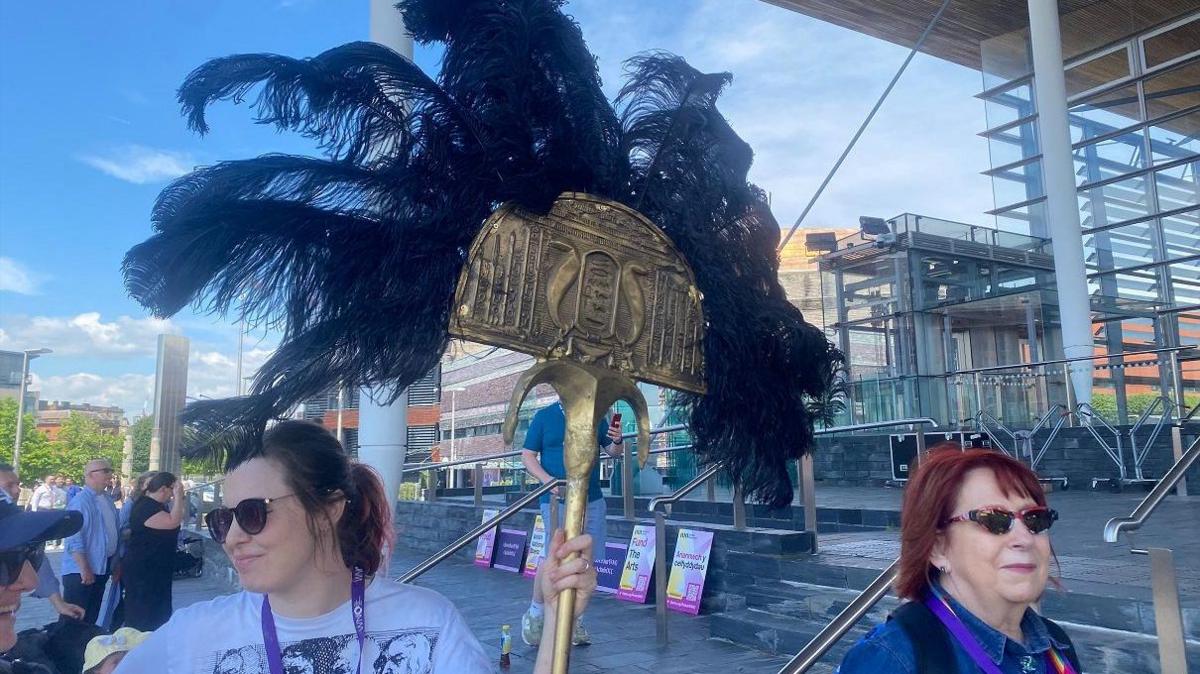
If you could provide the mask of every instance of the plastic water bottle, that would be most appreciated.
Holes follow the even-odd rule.
[[[506,624],[501,626],[501,652],[499,662],[500,668],[507,669],[511,666],[510,656],[512,645],[512,640],[510,630],[510,625]]]

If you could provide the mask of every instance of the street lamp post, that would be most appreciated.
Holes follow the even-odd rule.
[[[458,386],[445,389],[451,393],[450,435],[450,462],[457,460],[456,449],[456,396],[457,392],[464,391],[465,387]],[[451,468],[451,473],[448,477],[448,484],[453,483],[456,487],[457,481],[454,477],[457,469]]]
[[[24,404],[29,376],[29,364],[31,360],[39,356],[52,353],[51,349],[43,348],[23,351],[23,359],[22,372],[19,391],[16,428],[12,466],[15,472],[19,472],[20,453],[23,431],[23,424]]]

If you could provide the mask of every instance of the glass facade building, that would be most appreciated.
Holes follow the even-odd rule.
[[[1060,17],[1076,188],[1097,353],[1116,354],[1153,348],[1200,344],[1200,8],[1179,14],[1180,5],[1110,1]],[[1027,29],[992,38],[981,44],[986,120],[995,203],[993,215],[998,229],[1038,236],[1048,236],[1033,70]],[[1170,394],[1175,374],[1167,358],[1146,367],[1105,367],[1097,372],[1094,395],[1103,403],[1112,398],[1114,418],[1123,424],[1155,395]],[[1200,394],[1200,363],[1185,359],[1181,366],[1186,398]]]
[[[983,411],[1016,428],[1029,428],[1059,405],[1073,405],[1075,392],[1062,363],[1064,337],[1051,233],[1062,231],[1062,222],[1049,223],[1032,48],[1025,2],[1006,5],[1009,15],[987,14],[988,4],[956,4],[957,20],[988,29],[1005,22],[1007,26],[978,41],[977,61],[965,48],[971,39],[950,24],[934,36],[933,53],[980,69],[990,166],[984,173],[992,179],[994,227],[981,227],[905,213],[889,221],[889,235],[841,237],[836,250],[820,259],[826,332],[848,355],[852,405],[845,422],[929,415],[944,424],[967,426]],[[1157,400],[1190,408],[1200,402],[1200,363],[1195,350],[1178,354],[1166,350],[1200,343],[1200,5],[1194,2],[1107,1],[1058,4],[1075,193],[1082,242],[1093,354],[1108,357],[1092,361],[1091,396],[1095,410],[1115,424],[1130,424]],[[879,30],[863,14],[830,18],[871,34]],[[797,2],[802,10],[821,14],[819,7]],[[904,43],[899,27],[887,37]]]

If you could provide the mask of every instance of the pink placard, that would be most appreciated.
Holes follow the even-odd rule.
[[[712,531],[680,529],[667,585],[667,607],[672,610],[697,616],[699,611],[713,538]]]
[[[616,594],[618,599],[638,603],[645,603],[647,596],[654,567],[656,534],[653,526],[636,525],[633,530]]]
[[[474,563],[475,565],[483,567],[491,567],[494,550],[497,529],[494,527],[478,537]],[[489,509],[484,511],[482,522],[486,522],[498,515],[499,511],[493,509]]]

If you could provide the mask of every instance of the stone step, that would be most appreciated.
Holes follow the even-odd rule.
[[[782,581],[763,585],[746,593],[746,608],[712,616],[710,626],[711,636],[775,654],[797,653],[857,595],[853,590]],[[1157,641],[1150,635],[1058,620],[1072,639],[1088,672],[1110,674],[1159,671]],[[847,650],[872,627],[886,619],[887,614],[899,604],[895,599],[888,597],[871,610],[822,659],[820,664],[831,669],[839,663]],[[1188,641],[1188,666],[1194,671],[1200,666],[1200,642]]]
[[[1153,602],[1148,589],[1069,580],[1063,591],[1049,586],[1042,602],[1042,611],[1053,620],[1151,636],[1155,634],[1155,627]],[[877,560],[819,553],[780,560],[777,580],[855,590],[862,590],[881,573],[884,562]],[[1181,601],[1186,638],[1200,642],[1200,600],[1193,596],[1184,596]]]

